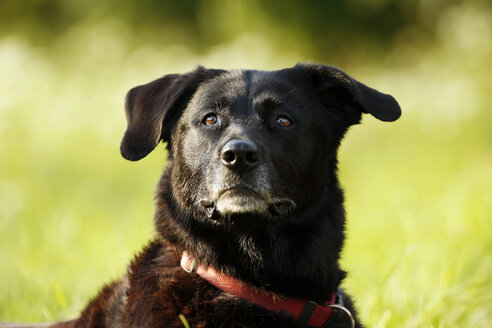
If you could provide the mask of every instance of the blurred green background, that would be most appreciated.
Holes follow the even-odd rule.
[[[340,67],[359,80],[396,97],[404,112],[397,123],[382,123],[369,116],[350,130],[340,150],[340,179],[345,189],[349,231],[341,265],[350,273],[343,286],[354,295],[367,327],[492,327],[492,109],[492,7],[490,1],[411,0],[273,1],[182,0],[178,1],[2,0],[0,4],[0,321],[31,322],[73,318],[105,282],[121,276],[132,257],[153,235],[153,192],[166,158],[163,145],[137,164],[126,161],[119,155],[119,143],[126,126],[123,110],[124,95],[128,89],[168,73],[189,71],[195,67],[278,69],[306,60]]]

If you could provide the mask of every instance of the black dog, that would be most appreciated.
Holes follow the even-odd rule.
[[[350,327],[356,314],[349,297],[338,288],[345,274],[339,267],[338,262],[344,239],[344,216],[343,197],[337,178],[337,150],[348,127],[360,122],[362,112],[384,121],[395,121],[402,113],[394,98],[365,86],[338,69],[321,65],[299,64],[292,68],[276,71],[235,70],[231,71],[200,68],[185,74],[172,74],[130,90],[125,101],[128,127],[121,144],[123,157],[134,161],[145,157],[162,140],[167,143],[169,159],[158,187],[155,223],[159,235],[131,264],[124,278],[104,288],[76,320],[55,325],[59,327],[182,327],[185,320],[193,327]]]

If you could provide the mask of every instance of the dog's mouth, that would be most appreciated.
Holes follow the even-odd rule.
[[[283,217],[289,215],[295,209],[295,204],[292,200],[284,198],[275,198],[268,194],[259,192],[247,186],[240,185],[223,189],[217,195],[214,200],[208,199],[204,199],[200,200],[200,204],[209,218],[220,216],[224,216],[248,214],[271,217]]]

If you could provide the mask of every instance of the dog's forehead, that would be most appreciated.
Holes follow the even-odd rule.
[[[240,69],[228,71],[200,85],[194,97],[194,103],[198,105],[216,101],[218,99],[224,99],[233,100],[239,98],[247,98],[253,101],[261,100],[267,98],[279,99],[283,97],[294,89],[293,85],[286,77],[279,74],[279,71],[269,71],[247,70]]]

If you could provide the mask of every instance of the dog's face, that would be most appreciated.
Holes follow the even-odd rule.
[[[335,170],[337,148],[347,128],[360,121],[361,113],[368,112],[381,120],[392,121],[399,117],[400,109],[392,97],[378,92],[354,80],[344,73],[329,66],[299,65],[289,69],[268,72],[243,70],[228,71],[199,69],[183,75],[169,75],[143,86],[132,89],[127,96],[128,129],[122,143],[122,153],[127,159],[138,160],[152,150],[161,139],[169,142],[173,195],[178,203],[194,212],[196,217],[213,222],[225,218],[238,220],[247,217],[248,221],[275,222],[296,212],[312,207],[326,196],[326,189],[329,173]]]
[[[239,214],[253,214],[267,218],[273,218],[286,215],[299,204],[314,201],[320,196],[315,193],[309,195],[299,193],[300,185],[309,184],[314,190],[318,189],[316,178],[309,170],[324,158],[325,152],[316,145],[325,145],[326,134],[320,122],[324,121],[322,110],[312,108],[320,105],[310,101],[307,93],[289,80],[270,72],[244,71],[231,71],[202,84],[194,95],[180,119],[175,133],[180,136],[173,145],[173,153],[181,162],[176,169],[176,177],[193,175],[197,183],[192,194],[186,193],[187,199],[181,200],[224,216]]]

